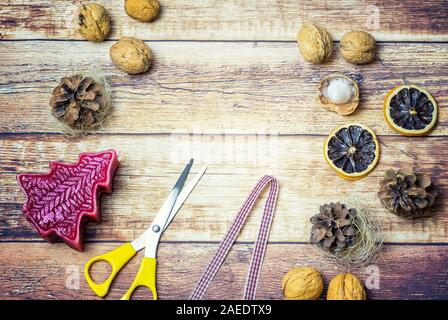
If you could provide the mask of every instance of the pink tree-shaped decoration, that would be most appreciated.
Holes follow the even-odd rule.
[[[117,154],[113,149],[98,153],[80,153],[77,164],[67,164],[60,162],[50,162],[50,172],[46,174],[18,174],[17,180],[26,198],[23,208],[23,212],[28,221],[35,227],[41,236],[53,243],[58,237],[73,248],[79,251],[83,251],[83,237],[82,232],[84,224],[87,220],[100,221],[99,201],[100,193],[112,193],[112,181],[119,163]]]

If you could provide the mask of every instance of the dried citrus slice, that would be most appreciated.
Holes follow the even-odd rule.
[[[335,129],[328,137],[324,146],[324,155],[325,159],[332,169],[343,178],[349,180],[357,180],[367,175],[377,164],[379,157],[379,144],[376,135],[369,127],[355,123],[341,126]]]
[[[385,118],[392,129],[403,135],[416,136],[423,135],[429,132],[434,126],[437,119],[437,105],[435,100],[428,91],[420,87],[413,85],[402,85],[391,90],[386,96],[383,109]]]

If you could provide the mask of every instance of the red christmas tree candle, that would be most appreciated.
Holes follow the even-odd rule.
[[[99,198],[101,193],[112,193],[112,181],[119,163],[117,154],[113,149],[98,153],[80,153],[77,164],[68,164],[60,162],[50,162],[50,172],[45,174],[18,174],[17,180],[26,198],[23,208],[23,213],[27,219],[37,230],[41,236],[52,242],[59,238],[76,250],[83,251],[83,225],[88,220],[100,222]]]

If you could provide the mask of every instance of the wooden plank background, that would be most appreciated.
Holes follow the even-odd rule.
[[[448,299],[448,262],[446,252],[448,244],[447,190],[448,80],[448,2],[440,0],[420,1],[304,1],[211,1],[161,1],[162,15],[152,24],[135,22],[125,14],[120,1],[101,1],[111,14],[113,29],[110,38],[102,43],[87,43],[76,33],[73,16],[79,1],[24,1],[0,0],[0,248],[3,257],[0,261],[0,299],[66,299],[95,298],[82,277],[83,264],[93,255],[109,250],[139,234],[150,222],[187,159],[194,157],[198,166],[207,164],[208,170],[164,236],[159,251],[158,287],[161,299],[187,298],[245,197],[260,176],[271,173],[281,181],[280,195],[257,298],[281,299],[281,277],[294,265],[313,265],[322,272],[326,281],[345,268],[323,258],[306,244],[310,230],[309,217],[316,213],[321,203],[357,197],[381,223],[386,244],[378,262],[380,285],[367,291],[370,299]],[[77,253],[63,244],[47,244],[20,214],[23,198],[15,179],[16,174],[24,172],[45,172],[51,160],[75,161],[80,152],[101,150],[114,147],[118,152],[121,164],[114,182],[114,194],[102,198],[102,223],[87,225],[85,253]],[[77,72],[95,73],[104,76],[112,88],[114,113],[99,134],[72,139],[59,135],[48,123],[50,93],[60,77]],[[322,143],[331,128],[347,121],[359,121],[372,127],[378,133],[381,144],[381,158],[378,167],[365,179],[354,182],[343,181],[332,172],[321,156]],[[377,199],[378,182],[386,169],[411,165],[433,176],[440,190],[434,217],[415,221],[401,219],[385,211]],[[426,87],[435,96],[440,108],[438,125],[430,136],[419,138],[400,137],[390,130],[382,118],[381,107],[385,92],[401,83],[415,83]],[[207,295],[211,299],[235,299],[241,295],[262,209],[262,202],[257,206]],[[356,78],[361,84],[361,105],[355,115],[344,117],[328,112],[316,104],[315,89],[321,78],[333,72],[341,72]],[[120,35],[132,35],[147,40],[156,58],[149,74],[129,76],[117,70],[107,57],[109,48]],[[294,37],[304,21],[314,21],[326,27],[336,41],[334,55],[328,63],[316,66],[305,63],[299,55]],[[370,30],[377,40],[380,60],[365,66],[351,66],[340,57],[337,42],[345,32],[355,29]],[[118,298],[130,282],[140,261],[136,257],[119,277],[110,298]],[[66,287],[66,283],[75,270],[80,270],[79,288]],[[368,282],[368,268],[350,270]],[[379,29],[369,23],[378,12]],[[96,272],[104,277],[106,268]]]
[[[2,139],[2,163],[0,169],[3,174],[0,196],[0,202],[10,204],[9,219],[0,228],[0,233],[16,239],[36,239],[33,229],[21,214],[22,195],[17,189],[16,174],[24,172],[46,172],[49,159],[64,159],[73,163],[82,150],[103,150],[111,148],[118,150],[122,162],[114,183],[115,189],[113,196],[103,198],[103,222],[92,230],[91,238],[104,240],[131,239],[142,231],[158,210],[161,200],[168,195],[169,189],[160,187],[173,185],[184,162],[190,156],[195,157],[197,166],[208,165],[208,171],[168,230],[165,239],[176,241],[188,240],[195,241],[220,240],[252,186],[263,173],[274,175],[281,181],[281,191],[270,239],[274,241],[308,241],[310,229],[309,217],[318,212],[319,204],[344,198],[358,197],[382,223],[387,242],[444,242],[448,234],[448,217],[443,214],[443,208],[448,206],[448,200],[443,192],[448,186],[445,177],[445,162],[448,157],[446,138],[432,137],[418,139],[419,151],[414,150],[415,140],[392,136],[381,137],[381,160],[376,170],[366,178],[355,183],[337,178],[322,157],[322,147],[325,137],[317,136],[278,136],[266,137],[266,143],[241,135],[228,137],[207,135],[197,138],[184,135],[174,136],[155,135],[125,136],[91,136],[67,143],[62,136],[20,135]],[[437,204],[435,216],[429,219],[410,221],[395,217],[382,208],[376,196],[379,180],[386,169],[399,167],[404,163],[418,167],[436,178],[441,191]],[[243,241],[252,241],[256,237],[263,202],[249,221],[239,239]],[[254,162],[251,154],[260,155]],[[137,222],[137,226],[131,227],[130,222]]]
[[[0,244],[0,248],[5,255],[14,255],[16,259],[0,260],[0,266],[3,271],[0,275],[3,297],[13,299],[74,299],[94,297],[81,275],[80,283],[70,282],[70,276],[75,276],[78,271],[82,274],[84,262],[74,250],[67,250],[64,244],[51,244],[31,242],[18,244],[14,243]],[[448,249],[446,245],[429,246],[387,245],[377,264],[380,277],[379,287],[367,291],[368,299],[396,299],[411,298],[420,299],[430,297],[434,299],[448,299],[447,270],[448,256],[444,253]],[[162,243],[159,249],[158,280],[158,292],[161,299],[188,299],[193,288],[217,247],[218,243],[183,243]],[[307,245],[295,243],[281,244],[271,243],[268,247],[258,290],[258,296],[267,299],[282,299],[281,280],[285,271],[293,265],[310,265],[322,271],[326,287],[331,278],[346,269],[321,257]],[[225,299],[241,299],[242,292],[253,247],[252,244],[239,243],[233,248],[204,298],[222,300],[225,293]],[[119,299],[134,278],[140,263],[141,254],[138,254],[119,275],[111,287],[110,298]],[[115,248],[118,243],[96,243],[87,247],[84,255],[92,256]],[[370,271],[366,267],[350,270],[368,283]],[[136,293],[138,298],[147,298],[148,293],[143,290]],[[67,256],[66,261],[71,264],[61,264],[59,256],[63,254]],[[34,261],[39,255],[40,263]],[[192,268],[193,263],[198,266]]]
[[[0,125],[3,131],[26,132],[44,132],[55,131],[48,127],[48,94],[62,76],[78,71],[104,74],[114,91],[114,114],[104,131],[111,133],[255,133],[271,131],[281,134],[326,134],[337,125],[353,119],[369,125],[379,134],[393,134],[391,130],[383,120],[381,109],[385,95],[392,87],[405,83],[414,83],[427,87],[436,98],[440,107],[440,119],[434,135],[448,134],[448,89],[446,85],[448,47],[444,43],[430,44],[400,44],[392,43],[380,44],[379,53],[382,61],[359,67],[349,65],[336,52],[330,64],[315,66],[304,63],[299,55],[296,43],[186,42],[148,42],[154,52],[155,61],[150,73],[137,76],[129,76],[117,70],[108,58],[108,50],[113,42],[96,43],[56,41],[40,41],[0,42],[0,49],[3,53],[0,72],[6,76],[3,91],[4,120]],[[322,78],[333,72],[347,73],[361,82],[361,105],[355,117],[346,117],[331,113],[316,104],[316,86]],[[17,113],[28,115],[18,118]],[[240,125],[243,118],[246,125]]]
[[[425,0],[423,9],[422,2],[418,0],[395,1],[345,0],[310,0],[306,1],[286,0],[277,1],[265,0],[192,1],[180,0],[160,1],[162,10],[159,19],[150,24],[142,24],[130,18],[124,13],[122,1],[97,0],[108,10],[113,22],[112,39],[124,34],[150,40],[247,40],[290,41],[295,38],[300,25],[305,21],[312,21],[326,26],[336,40],[340,39],[345,32],[356,29],[368,29],[376,27],[372,22],[375,15],[379,16],[380,28],[371,32],[380,41],[447,41],[446,29],[448,9],[444,0]],[[75,31],[76,26],[74,16],[80,1],[74,0],[63,1],[41,0],[36,1],[26,0],[3,0],[0,24],[4,26],[2,36],[6,39],[82,39]]]

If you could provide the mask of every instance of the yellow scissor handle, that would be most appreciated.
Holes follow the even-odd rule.
[[[86,263],[85,268],[85,277],[90,287],[97,296],[102,297],[106,295],[113,280],[116,275],[120,270],[136,253],[136,252],[130,243],[127,243],[109,252],[102,255],[96,256],[92,258]],[[90,268],[92,264],[99,261],[104,261],[110,264],[112,268],[112,271],[110,275],[104,282],[99,284],[93,281],[90,275]]]
[[[138,272],[134,281],[128,290],[123,296],[120,300],[130,300],[132,295],[134,291],[137,287],[144,286],[151,290],[153,296],[153,300],[157,300],[156,281],[156,258],[152,258],[144,257],[141,264]]]

